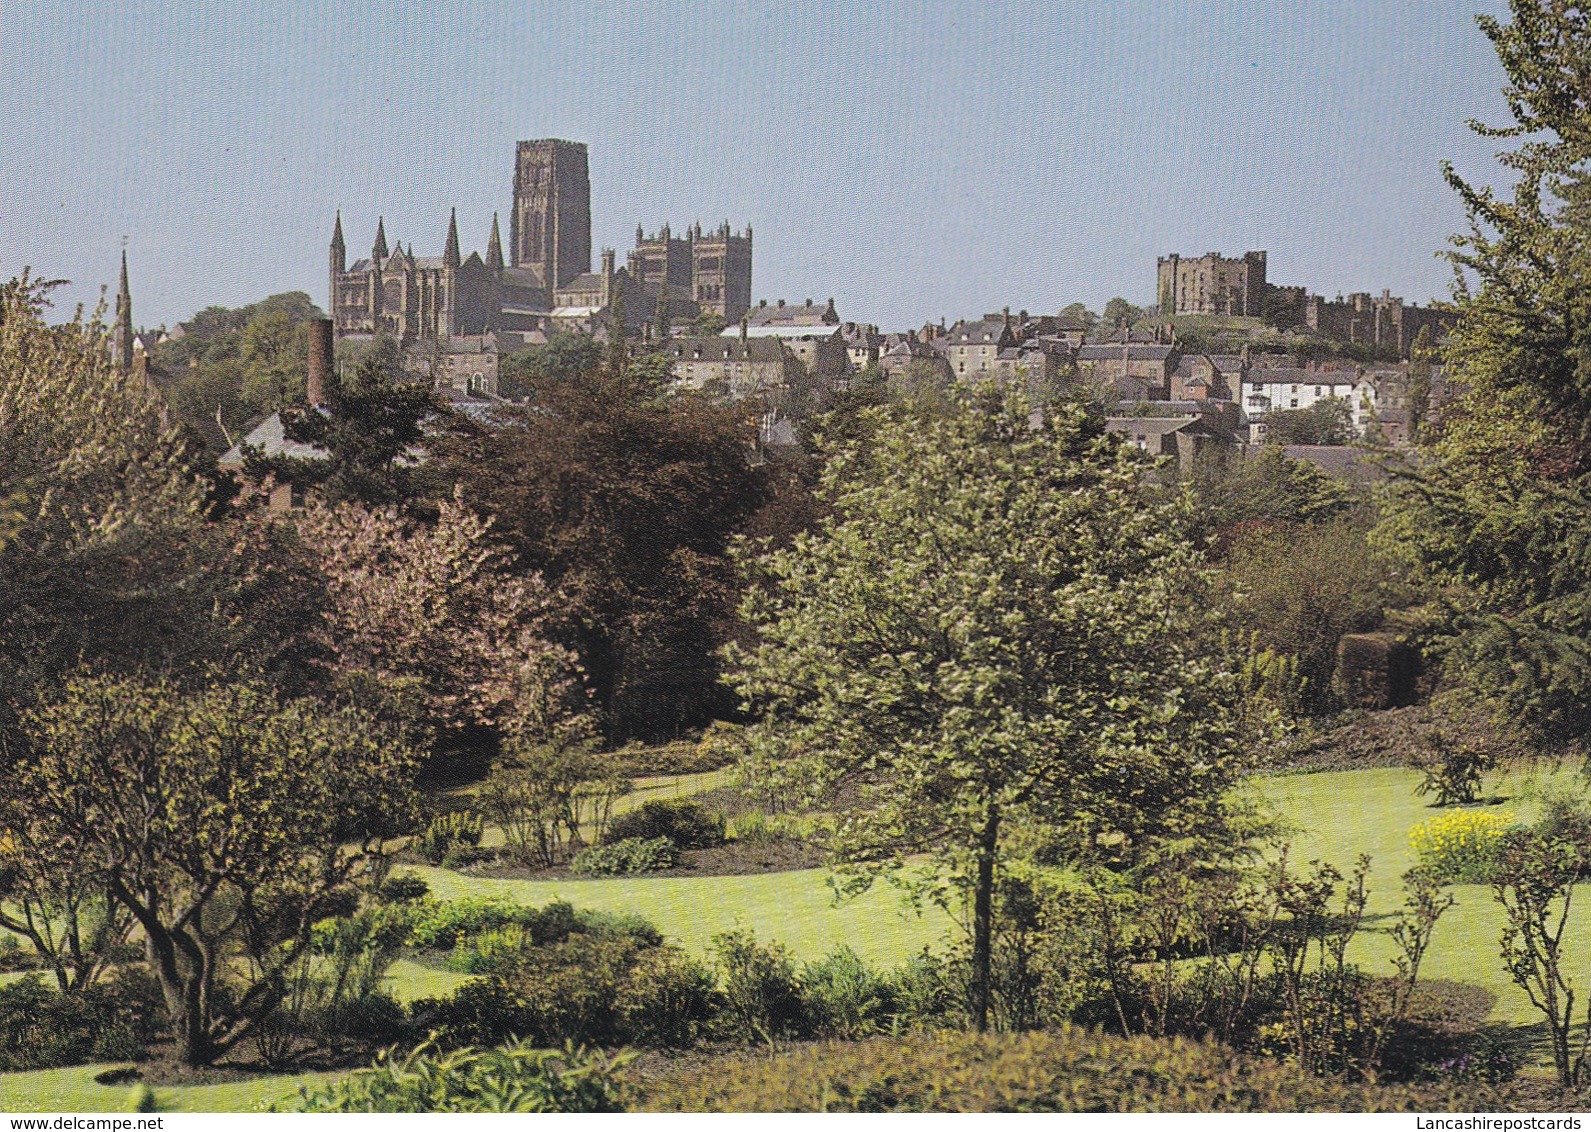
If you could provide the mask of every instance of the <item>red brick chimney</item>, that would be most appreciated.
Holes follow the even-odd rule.
[[[307,403],[313,407],[324,407],[329,401],[329,385],[333,377],[333,324],[331,319],[312,319],[309,325],[310,338],[308,356],[307,385]]]

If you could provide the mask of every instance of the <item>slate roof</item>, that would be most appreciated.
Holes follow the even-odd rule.
[[[781,324],[838,325],[839,321],[832,300],[822,306],[809,300],[802,304],[760,305],[750,308],[746,316],[749,327]]]
[[[945,340],[946,346],[959,346],[979,344],[995,344],[1008,331],[1003,319],[986,319],[968,323],[959,323],[951,328]]]
[[[1121,360],[1124,356],[1130,361],[1163,361],[1169,357],[1174,350],[1174,346],[1143,343],[1100,343],[1084,345],[1078,348],[1077,357],[1079,361],[1110,361]]]
[[[736,331],[736,336],[677,338],[670,341],[672,355],[677,361],[694,362],[781,362],[785,355],[776,335],[750,336],[743,342]]]
[[[293,441],[287,438],[283,421],[279,412],[273,412],[248,432],[242,440],[231,447],[218,460],[219,467],[230,470],[242,468],[244,464],[243,447],[258,448],[266,458],[280,456],[310,460],[326,459],[330,454],[317,446]]]

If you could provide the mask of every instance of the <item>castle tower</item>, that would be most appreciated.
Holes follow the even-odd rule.
[[[536,272],[548,292],[591,270],[590,190],[586,144],[556,139],[520,141],[517,146],[510,230],[510,264]]]
[[[504,261],[499,231],[498,216],[494,211],[487,252],[486,265],[493,273],[500,274],[504,266]]]
[[[122,253],[119,286],[116,304],[113,344],[115,353],[115,362],[119,370],[124,373],[131,372],[133,353],[133,336],[130,293],[126,252],[124,247]]]

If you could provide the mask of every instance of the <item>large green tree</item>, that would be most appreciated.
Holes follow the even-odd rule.
[[[693,396],[661,397],[629,376],[602,368],[538,381],[530,387],[531,406],[502,413],[489,428],[463,423],[436,444],[439,471],[461,483],[467,503],[495,519],[495,530],[515,553],[521,570],[537,572],[557,594],[550,632],[576,650],[611,737],[671,735],[731,709],[717,683],[717,648],[732,634],[739,586],[726,552],[729,539],[743,530],[769,497],[769,472],[753,463],[754,424],[742,410]]]
[[[7,868],[46,878],[77,870],[136,921],[176,1031],[179,1054],[190,1065],[207,1065],[249,1035],[282,1001],[287,973],[309,947],[311,925],[328,914],[381,851],[382,842],[412,821],[415,754],[357,709],[326,710],[308,701],[280,702],[268,688],[255,682],[216,683],[187,694],[169,683],[79,675],[66,683],[62,694],[27,714],[24,745],[0,778],[5,803],[0,812]]]
[[[860,885],[925,851],[971,894],[974,978],[971,1011],[980,1030],[988,1021],[994,890],[1013,832],[1030,823],[1067,827],[1077,847],[1126,852],[1214,817],[1248,750],[1246,685],[1192,537],[1192,503],[1149,483],[1144,463],[1080,409],[1063,405],[1043,419],[1025,399],[958,390],[947,410],[928,415],[880,408],[871,443],[833,452],[818,490],[831,515],[788,547],[761,558],[742,612],[760,639],[733,655],[732,681],[761,722],[756,741],[775,757],[806,757],[826,785],[853,787],[858,802],[841,817],[835,848]]]
[[[1504,69],[1510,122],[1500,127],[1473,124],[1479,134],[1514,144],[1499,157],[1514,182],[1510,193],[1474,186],[1449,166],[1445,174],[1469,210],[1470,231],[1454,239],[1458,320],[1444,358],[1465,393],[1459,402],[1420,430],[1424,448],[1419,468],[1388,489],[1378,540],[1385,549],[1445,588],[1447,617],[1439,641],[1450,667],[1547,746],[1576,745],[1591,728],[1591,288],[1591,15],[1579,7],[1540,0],[1512,0],[1509,21],[1477,16]]]

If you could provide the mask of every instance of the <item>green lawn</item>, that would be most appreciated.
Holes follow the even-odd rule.
[[[1371,855],[1369,916],[1391,917],[1402,903],[1400,876],[1415,863],[1407,835],[1411,827],[1441,812],[1413,794],[1420,773],[1400,767],[1279,777],[1258,782],[1258,790],[1295,830],[1291,839],[1293,860],[1302,865],[1316,858],[1331,862],[1346,873],[1359,853]],[[1522,991],[1511,985],[1499,959],[1498,943],[1503,917],[1487,887],[1463,884],[1452,889],[1458,901],[1437,926],[1421,975],[1478,984],[1498,994],[1493,1016],[1500,1021],[1531,1023],[1539,1019]],[[1491,805],[1528,820],[1538,808],[1530,795],[1545,784],[1579,785],[1575,769],[1554,772],[1516,773],[1486,784]],[[1591,974],[1591,894],[1584,894],[1574,909],[1566,936],[1568,969]],[[1371,971],[1389,970],[1394,947],[1384,931],[1390,920],[1385,917],[1359,936],[1351,955]],[[1584,973],[1577,980],[1583,987],[1591,983]]]
[[[572,881],[527,881],[478,878],[436,868],[417,868],[438,898],[495,895],[538,906],[561,898],[578,907],[618,912],[634,912],[649,918],[668,940],[699,954],[706,954],[713,934],[741,927],[753,929],[761,939],[782,941],[800,959],[817,959],[845,943],[871,964],[888,967],[902,963],[925,946],[935,946],[955,925],[947,915],[933,908],[921,915],[904,914],[898,891],[882,883],[863,896],[835,906],[826,870],[818,869],[740,876],[671,878],[619,878]]]
[[[128,1084],[102,1085],[93,1078],[111,1065],[94,1065],[0,1075],[0,1112],[124,1112],[131,1092]],[[156,1097],[164,1111],[211,1112],[260,1112],[280,1103],[285,1109],[297,1095],[300,1087],[324,1079],[325,1073],[263,1077],[221,1084],[156,1089]]]

